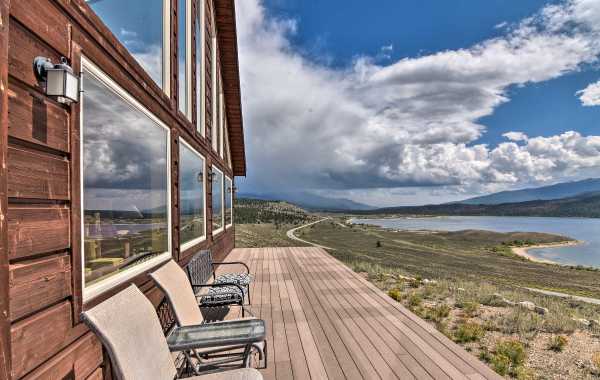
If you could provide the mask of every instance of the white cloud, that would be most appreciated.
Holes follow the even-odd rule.
[[[600,105],[600,81],[588,85],[585,89],[581,90],[576,93],[579,97],[581,101],[584,106],[596,106]]]
[[[597,62],[600,51],[600,1],[577,0],[545,7],[536,15],[509,29],[503,37],[487,40],[469,48],[441,52],[416,58],[405,58],[386,66],[378,65],[375,57],[359,57],[347,70],[335,70],[303,58],[289,42],[290,35],[296,32],[297,25],[294,21],[269,18],[259,0],[247,0],[238,3],[238,22],[243,98],[248,145],[249,177],[244,186],[249,189],[363,189],[415,186],[459,186],[463,189],[489,188],[495,185],[552,180],[584,168],[600,169],[600,162],[588,154],[595,151],[597,137],[580,135],[574,132],[548,137],[528,137],[518,130],[504,135],[511,141],[492,147],[473,144],[486,130],[478,120],[493,113],[498,106],[509,101],[507,90],[510,86],[546,81],[580,69],[583,65]]]

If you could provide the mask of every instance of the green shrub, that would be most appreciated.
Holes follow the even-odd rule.
[[[568,342],[568,338],[562,335],[557,335],[559,336],[555,336],[550,339],[549,349],[550,349],[557,352],[562,352],[567,344]]]
[[[431,318],[435,321],[440,321],[449,316],[450,311],[451,309],[449,305],[445,304],[438,304],[433,310],[434,318]]]
[[[479,308],[480,306],[477,302],[473,302],[470,301],[462,303],[461,307],[464,314],[469,317],[472,317],[478,314]]]
[[[543,330],[544,322],[543,318],[539,315],[530,311],[524,310],[520,308],[516,308],[499,320],[499,328],[502,332],[510,334],[516,333],[522,335],[529,333],[536,333]]]
[[[496,345],[495,352],[498,355],[503,355],[509,358],[511,363],[512,367],[516,367],[523,364],[525,362],[526,354],[524,345],[520,341],[516,340],[507,340],[500,342]]]
[[[511,362],[510,358],[504,355],[494,354],[491,358],[490,363],[492,368],[495,372],[502,376],[506,376],[510,370]]]
[[[464,343],[478,341],[485,335],[485,331],[482,326],[474,322],[466,322],[459,325],[455,333],[455,341],[460,343]]]
[[[422,297],[417,294],[413,293],[412,292],[408,298],[408,303],[410,307],[417,307],[421,305],[422,303]]]
[[[517,380],[532,380],[536,379],[536,377],[534,371],[530,369],[523,366],[520,366],[513,369],[512,374]]]
[[[408,282],[409,286],[411,286],[413,288],[419,288],[421,284],[421,280],[418,278],[414,278],[416,279],[410,279]]]
[[[388,291],[388,295],[393,299],[397,301],[401,301],[402,299],[402,293],[400,289],[396,288],[395,288]]]
[[[381,241],[378,240],[376,243],[376,247],[379,248],[383,247],[382,246]]]

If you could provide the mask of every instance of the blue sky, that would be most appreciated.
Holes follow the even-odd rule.
[[[594,0],[530,1],[487,0],[483,1],[378,1],[370,7],[363,1],[249,0],[238,3],[242,84],[248,144],[249,177],[241,183],[242,191],[260,193],[307,191],[379,205],[437,203],[500,190],[548,184],[600,175],[600,138],[597,133],[600,110],[600,74],[598,63],[600,51],[600,2]]]

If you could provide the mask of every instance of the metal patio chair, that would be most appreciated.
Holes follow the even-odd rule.
[[[181,330],[197,326],[210,326],[214,329],[220,329],[224,336],[228,336],[227,329],[235,329],[244,328],[260,321],[264,326],[264,321],[253,317],[218,322],[206,323],[201,311],[201,307],[185,272],[175,261],[171,260],[149,275],[163,292],[170,305],[177,324]],[[267,365],[266,346],[266,339],[258,341],[249,343],[245,341],[225,344],[219,347],[206,347],[201,349],[183,350],[190,365],[195,358],[201,366],[214,366],[238,361],[242,361],[245,366],[249,366],[250,352],[249,348],[258,352],[259,360],[264,362],[264,369]]]
[[[106,349],[110,358],[115,377],[120,380],[170,380],[178,378],[178,373],[173,361],[167,342],[152,304],[139,290],[134,284],[119,293],[89,310],[82,313],[82,319],[98,337]],[[192,380],[258,380],[263,379],[262,375],[254,369],[248,368],[239,369],[191,377]],[[194,346],[194,341],[188,340],[188,346]]]
[[[202,294],[201,303],[205,306],[219,306],[235,304],[244,304],[246,298],[248,304],[251,304],[250,291],[250,285],[252,278],[249,268],[244,262],[213,262],[211,250],[203,250],[196,254],[189,262],[186,266],[187,275],[194,290],[194,293],[198,295]],[[221,266],[229,266],[232,265],[243,266],[246,272],[226,273],[216,276],[216,267]],[[205,288],[208,288],[208,292],[202,293]],[[209,283],[212,277],[212,283]]]

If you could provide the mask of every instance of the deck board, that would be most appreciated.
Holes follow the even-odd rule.
[[[226,260],[247,262],[254,277],[251,292],[253,313],[267,322],[269,367],[261,371],[265,379],[379,379],[501,379],[491,369],[391,298],[322,249],[301,247],[303,248],[271,248],[235,249]],[[237,316],[234,312],[228,317]]]

